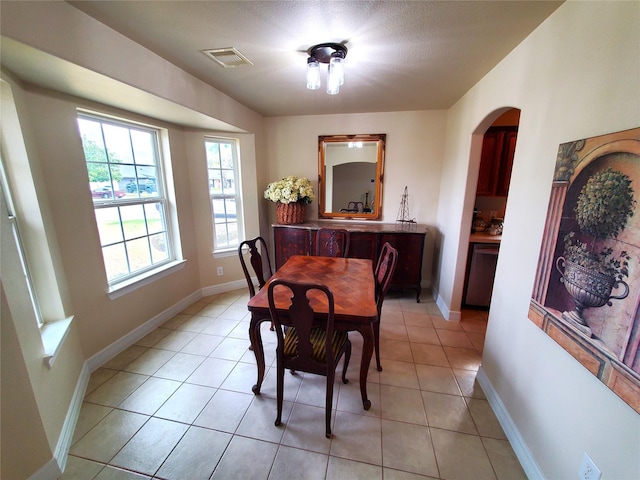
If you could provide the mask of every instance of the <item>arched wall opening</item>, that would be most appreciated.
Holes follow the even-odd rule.
[[[508,203],[508,183],[512,164],[508,165],[508,175],[506,179],[507,186],[500,191],[487,191],[479,192],[479,181],[487,181],[487,175],[496,175],[492,180],[498,181],[497,175],[505,175],[505,172],[499,173],[499,167],[495,165],[496,171],[487,171],[486,159],[481,162],[483,158],[483,144],[485,135],[489,132],[513,129],[517,131],[521,112],[518,108],[510,107],[504,107],[493,111],[482,120],[472,133],[471,144],[469,155],[468,180],[464,203],[464,210],[461,221],[463,231],[468,231],[470,235],[469,242],[461,242],[458,253],[456,273],[452,298],[451,311],[461,311],[463,307],[473,307],[488,308],[490,301],[486,306],[478,305],[469,305],[464,301],[468,290],[467,282],[470,268],[473,240],[480,242],[483,238],[472,238],[474,217],[481,216],[488,228],[491,217],[504,218]],[[487,241],[495,242],[500,239],[496,237],[492,239],[486,238]],[[493,282],[493,274],[491,274],[490,286]],[[488,155],[485,148],[484,156]],[[476,215],[477,210],[482,213]],[[487,293],[490,299],[491,292]],[[487,292],[481,295],[485,297]]]

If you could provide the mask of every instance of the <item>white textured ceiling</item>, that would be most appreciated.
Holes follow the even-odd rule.
[[[69,1],[73,6],[123,34],[264,116],[303,115],[436,109],[447,109],[503,58],[560,5],[558,1],[182,1]],[[337,96],[327,95],[323,89],[308,91],[305,84],[306,50],[312,45],[324,42],[345,42],[348,49],[345,70],[345,83]],[[201,50],[234,46],[255,65],[224,69],[203,54]]]
[[[479,80],[558,7],[561,2],[541,1],[158,1],[72,1],[72,5],[146,47],[233,98],[266,116],[439,109],[447,109]],[[346,42],[348,49],[345,84],[337,96],[328,96],[324,90],[308,91],[305,84],[306,49],[319,42]],[[235,47],[255,65],[224,69],[202,54],[201,49]]]

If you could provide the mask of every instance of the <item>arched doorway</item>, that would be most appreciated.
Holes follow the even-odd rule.
[[[477,129],[475,143],[481,143],[481,148],[472,149],[478,155],[470,159],[470,172],[477,171],[477,179],[474,192],[467,192],[467,197],[473,198],[473,215],[471,220],[469,241],[467,245],[461,245],[462,249],[467,248],[461,299],[461,309],[489,310],[503,227],[503,221],[507,208],[508,194],[520,116],[520,110],[516,108],[508,108],[492,112]],[[482,138],[477,134],[483,132]]]

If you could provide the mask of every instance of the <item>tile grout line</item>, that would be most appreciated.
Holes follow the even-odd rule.
[[[243,362],[244,354],[239,359],[233,360],[236,364],[234,366],[220,383],[218,387],[215,387],[215,391],[204,406],[201,408],[195,416],[192,422],[187,423],[169,419],[163,419],[163,420],[176,422],[178,423],[182,423],[187,426],[187,428],[184,433],[176,443],[161,463],[154,473],[153,476],[157,474],[180,442],[192,427],[202,428],[206,428],[210,430],[219,431],[223,433],[229,433],[207,427],[201,427],[194,424],[215,396],[220,391],[226,391],[238,393],[236,390],[229,390],[221,388],[224,383],[231,377],[233,371],[241,364],[251,364],[251,362]],[[485,453],[495,475],[497,476],[497,473],[486,448],[481,436],[475,418],[473,418],[469,409],[465,393],[460,383],[460,379],[455,375],[453,366],[449,357],[445,352],[446,360],[449,365],[448,368],[450,370],[454,380],[460,393],[458,396],[463,399],[476,429],[479,435],[477,435],[481,442]],[[249,436],[241,435],[237,433],[242,421],[246,417],[249,407],[244,412],[241,419],[236,426],[233,433],[230,433],[231,439],[225,448],[218,461],[211,475],[215,472],[219,465],[233,438],[237,436],[257,440],[266,441],[278,445],[277,453],[282,447],[287,447],[282,443],[286,430],[286,425],[278,441],[271,442],[267,440],[263,440]],[[165,365],[179,353],[183,353],[194,356],[203,356],[203,362],[208,358],[217,358],[210,356],[220,344],[211,352],[205,356],[184,352],[181,349],[177,351],[173,350],[174,355],[164,363],[150,375],[136,373],[134,374],[147,376],[147,380],[141,384],[119,403],[123,403],[128,398],[151,378],[165,378],[163,377],[155,377],[155,374]],[[158,407],[152,415],[144,415],[148,417],[143,424],[129,439],[109,461],[112,461],[117,455],[131,440],[148,422],[152,418],[161,418],[154,415],[167,403],[173,394],[164,401],[160,407]],[[381,465],[375,465],[380,467],[383,472],[384,470],[384,448],[382,448],[383,444],[382,431],[381,423],[383,419],[382,412],[374,416],[380,424],[380,429],[381,461]],[[436,463],[436,467],[438,471],[438,475],[441,475],[436,454],[432,436],[431,429],[436,427],[430,426],[426,416],[426,410],[425,412],[426,428],[428,429],[434,457]],[[181,330],[179,327],[190,320],[186,319],[181,322],[175,327],[171,329],[173,332],[188,331],[195,333],[196,336],[200,334],[207,335],[203,333],[207,326],[195,332],[188,330]],[[337,398],[335,402],[332,415],[334,415],[333,425],[335,426],[338,411],[344,411],[337,408],[340,400],[340,395],[341,389],[338,389]],[[465,337],[471,344],[475,353],[481,356],[482,352],[476,346],[469,336],[470,332],[462,328],[459,330],[465,333]],[[415,356],[413,350],[411,349],[411,345],[417,342],[412,342],[409,336],[407,336],[407,343],[409,348],[409,352],[411,356],[411,362],[406,362],[414,365],[418,365],[415,360]],[[304,403],[298,403],[302,382],[301,382],[296,393],[294,400],[292,400],[292,410],[289,415],[291,416],[296,405],[304,405]],[[224,337],[224,339],[229,339],[229,338],[238,340],[238,338],[232,336],[234,331],[241,323],[245,323],[243,319],[238,321],[238,325],[229,331]],[[381,396],[380,386],[387,385],[381,381],[383,379],[378,379],[378,390],[378,398],[377,402],[380,406]],[[325,478],[328,473],[329,463],[330,458],[335,455],[331,455],[331,447],[326,455],[327,457],[327,464],[325,474]],[[180,381],[180,387],[186,384],[195,385],[199,385],[197,384],[188,383],[188,377],[184,380]],[[122,409],[118,407],[105,406],[113,411],[117,409],[123,411],[129,412],[129,410]],[[119,467],[107,463],[106,465],[109,465],[117,468],[136,472],[136,470],[131,470],[127,468]],[[275,464],[277,454],[275,455],[269,471],[271,472]],[[394,420],[388,419],[391,421],[410,424],[413,425],[413,423],[400,420]],[[265,378],[272,367],[271,365],[266,367],[265,372]],[[198,316],[197,313],[202,310],[197,310],[199,311],[192,314],[185,314],[191,317]],[[126,366],[114,371],[119,372],[127,372],[125,371]],[[425,391],[419,383],[417,390],[420,392]],[[403,325],[406,331],[407,326],[403,314]],[[227,309],[231,308],[236,302],[234,302],[227,306]],[[256,395],[254,397],[249,405],[250,407],[255,401]],[[214,298],[211,302],[204,304],[207,305],[211,305],[215,300]],[[76,440],[74,444],[80,441],[86,434],[82,437]],[[354,412],[344,410],[345,413],[353,414]],[[455,433],[464,433],[453,430],[448,430]],[[100,384],[92,390],[94,391],[100,387]],[[404,313],[400,303],[400,312]],[[445,346],[440,343],[439,347],[444,348]],[[460,370],[466,370],[468,369],[457,367]],[[218,316],[210,318],[223,318],[218,315]],[[110,379],[106,379],[101,385],[102,385]],[[375,364],[375,357],[371,359]],[[313,450],[307,450],[311,452],[318,453]],[[146,347],[149,351],[153,346],[151,347]],[[462,348],[452,346],[449,348]],[[406,387],[398,386],[398,388],[408,388]],[[433,326],[434,330],[440,330]],[[476,370],[469,370],[467,371],[473,371],[477,372],[477,368]],[[140,413],[131,411],[133,413],[139,414]],[[333,438],[329,441],[333,443]],[[168,379],[167,380],[175,381],[176,380]],[[294,449],[299,447],[290,447]],[[335,457],[339,459],[344,457]],[[244,303],[243,299],[240,303]],[[475,397],[467,397],[472,399]],[[92,430],[90,428],[87,433]],[[77,457],[81,459],[85,457]],[[358,415],[367,416],[363,414]],[[441,330],[447,330],[446,328]],[[158,340],[157,343],[162,340]],[[128,373],[134,373],[133,371]],[[434,393],[440,393],[439,391]],[[269,396],[264,398],[270,398]],[[426,314],[430,316],[427,312]],[[201,362],[199,366],[203,363]]]

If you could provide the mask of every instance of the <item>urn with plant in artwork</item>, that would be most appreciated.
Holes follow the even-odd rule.
[[[625,299],[629,292],[629,286],[624,280],[628,275],[630,257],[626,250],[616,251],[603,241],[616,238],[625,228],[628,220],[633,214],[635,206],[630,178],[621,172],[608,168],[592,175],[581,190],[574,210],[575,216],[583,241],[577,238],[576,232],[571,231],[564,238],[564,255],[556,259],[556,267],[560,274],[562,283],[575,302],[575,310],[563,313],[563,317],[586,335],[591,336],[591,330],[584,318],[583,311],[588,308],[595,308],[607,305],[612,306],[611,300]],[[617,295],[612,295],[613,290],[622,289]]]

